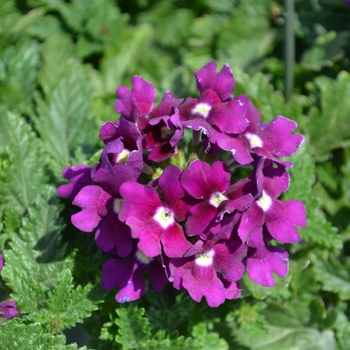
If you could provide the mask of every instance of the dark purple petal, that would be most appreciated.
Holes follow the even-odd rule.
[[[93,179],[95,184],[103,188],[109,194],[114,197],[120,197],[119,192],[120,186],[124,183],[128,181],[136,181],[133,169],[128,166],[124,164],[117,164],[112,167],[111,172],[110,172],[102,168],[98,169],[95,173]]]
[[[74,226],[75,226],[82,231],[87,232],[91,232],[98,224],[101,218],[102,217],[107,215],[108,211],[107,206],[107,202],[111,201],[111,196],[102,189],[100,186],[86,186],[78,193],[73,202],[73,204],[82,208],[82,211],[72,215],[71,220]]]
[[[244,265],[242,262],[247,254],[247,246],[236,240],[230,240],[223,243],[217,243],[213,248],[215,252],[214,259],[214,268],[218,273],[222,274],[223,278],[229,282],[233,282],[237,281],[242,278],[245,270]]]
[[[245,118],[246,110],[246,106],[241,104],[239,100],[234,100],[227,103],[214,106],[211,110],[207,119],[208,122],[216,126],[223,132],[227,134],[237,134],[241,133],[246,130],[246,129],[249,124],[248,120]]]
[[[117,215],[113,215],[107,217],[98,224],[95,236],[95,242],[98,247],[104,252],[112,254],[116,253],[120,257],[125,257],[129,255],[133,249],[133,245],[130,228],[119,220]]]
[[[155,90],[153,84],[147,81],[139,76],[133,76],[131,80],[132,80],[132,90],[130,91],[124,86],[120,86],[117,90],[117,101],[115,106],[115,110],[121,113],[123,117],[129,120],[134,121],[141,116],[147,116],[151,112],[155,98]]]
[[[267,286],[271,287],[275,285],[272,272],[276,273],[280,277],[284,277],[288,272],[288,253],[279,247],[271,246],[255,248],[250,248],[251,250],[247,259],[246,265],[248,276],[255,282],[263,286]]]
[[[188,236],[199,236],[204,239],[207,239],[207,235],[211,228],[216,224],[215,219],[218,213],[218,210],[206,201],[195,205],[191,208],[189,217],[186,223],[186,232]]]
[[[62,177],[70,181],[68,182],[70,183],[59,186],[57,190],[57,194],[61,197],[73,199],[82,188],[88,185],[92,185],[91,172],[91,168],[83,164],[79,165],[66,167],[62,171]]]
[[[250,148],[249,143],[246,138],[240,135],[233,137],[224,135],[217,140],[217,145],[222,149],[231,152],[234,158],[239,164],[246,165],[252,163],[253,159],[250,154]]]
[[[235,82],[230,66],[227,64],[224,65],[219,73],[216,73],[216,69],[217,65],[215,62],[209,62],[200,70],[195,73],[197,88],[201,94],[205,89],[211,89],[217,92],[220,97],[222,101],[226,101],[230,99],[235,86]]]
[[[161,101],[158,106],[154,108],[150,115],[150,120],[167,115],[169,115],[173,114],[173,111],[174,107],[178,106],[183,100],[184,99],[175,99],[172,93],[168,91],[167,91],[163,96]]]
[[[239,237],[241,238],[242,242],[249,242],[249,237],[256,231],[260,232],[264,223],[265,219],[264,213],[262,209],[254,202],[251,206],[242,216],[241,221],[239,225],[238,232]]]
[[[0,317],[4,317],[5,318],[10,319],[18,315],[17,304],[15,301],[6,301],[2,303],[0,303]]]

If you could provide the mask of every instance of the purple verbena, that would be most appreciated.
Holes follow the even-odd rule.
[[[300,237],[297,227],[306,227],[306,212],[303,203],[297,200],[280,201],[280,196],[288,190],[290,182],[288,170],[293,164],[280,157],[289,157],[299,149],[305,137],[293,133],[297,126],[295,122],[280,115],[267,124],[261,121],[260,112],[246,95],[233,96],[235,81],[230,68],[226,63],[218,74],[216,62],[210,62],[194,74],[199,96],[176,99],[171,92],[166,92],[158,105],[154,107],[156,94],[153,84],[138,76],[133,76],[131,90],[125,86],[118,87],[115,110],[121,114],[119,120],[106,122],[100,129],[100,139],[105,143],[99,162],[91,168],[81,165],[65,168],[62,176],[70,182],[58,188],[58,195],[71,199],[82,210],[72,215],[72,224],[83,232],[95,232],[95,244],[109,256],[102,268],[102,285],[106,290],[117,289],[116,300],[121,303],[136,300],[145,294],[147,284],[143,274],[148,276],[152,288],[160,292],[168,282],[176,289],[186,290],[197,303],[204,297],[210,307],[217,307],[227,299],[238,299],[241,294],[240,280],[246,271],[250,279],[263,286],[274,286],[274,274],[283,278],[288,272],[288,253],[276,244],[289,244],[298,242]],[[185,139],[185,129],[193,129],[192,140]],[[241,177],[238,168],[244,168],[248,177]]]

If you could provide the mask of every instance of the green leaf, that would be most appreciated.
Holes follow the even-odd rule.
[[[78,322],[82,322],[86,318],[90,316],[92,311],[97,308],[93,301],[89,300],[88,296],[93,286],[88,285],[83,288],[82,286],[74,287],[70,269],[66,269],[59,273],[57,281],[55,282],[53,290],[49,292],[48,300],[46,304],[49,314],[53,315],[62,322],[62,328],[69,328],[73,326]]]
[[[125,306],[121,307],[116,310],[119,317],[114,321],[119,327],[118,335],[116,337],[116,341],[123,346],[123,349],[127,349],[138,348],[139,344],[146,341],[150,337],[151,331],[151,327],[149,321],[143,316],[145,311],[145,310],[141,308],[139,310],[136,306],[130,305]]]
[[[341,300],[350,300],[350,264],[348,263],[342,264],[338,261],[331,255],[327,256],[326,254],[322,255],[318,254],[319,255],[313,254],[312,256],[313,268],[317,280],[322,283],[322,289],[326,291],[332,292],[338,295]]]
[[[0,179],[0,205],[8,205],[13,206],[21,215],[28,209],[35,198],[41,193],[44,188],[46,179],[44,175],[45,157],[42,150],[42,145],[39,139],[37,139],[30,127],[22,118],[14,114],[8,114],[10,127],[11,141],[7,150],[8,158],[4,161],[2,173]]]
[[[319,79],[319,87],[321,90],[321,111],[313,107],[309,114],[308,130],[310,137],[311,145],[314,157],[318,160],[322,160],[327,158],[330,151],[344,145],[346,140],[350,137],[350,129],[348,126],[350,114],[350,99],[347,97],[350,90],[350,74],[344,71],[340,73],[335,81],[331,79]]]
[[[17,319],[13,319],[0,326],[0,344],[3,349],[20,350],[26,349],[45,350],[62,350],[60,349],[69,350],[74,350],[78,348],[76,344],[66,345],[66,338],[62,335],[54,335],[44,330],[39,323],[27,324],[20,324]]]
[[[62,56],[66,61],[59,68],[51,66],[57,62],[52,56],[55,45],[52,44],[47,50],[45,56],[47,59],[46,63],[40,76],[40,80],[45,92],[45,98],[37,97],[37,109],[39,116],[34,118],[35,124],[45,145],[47,151],[50,155],[52,160],[62,168],[70,163],[75,149],[80,146],[84,151],[85,154],[89,155],[95,142],[91,143],[95,135],[95,122],[89,116],[89,111],[92,98],[92,89],[89,83],[89,73],[88,69],[74,61],[67,59],[70,53],[70,48],[63,49],[57,54]],[[63,40],[62,44],[70,46]],[[50,70],[51,68],[55,74]]]
[[[284,306],[277,304],[270,305],[261,312],[266,320],[265,326],[267,327],[265,332],[259,332],[254,335],[244,332],[244,329],[237,329],[236,334],[237,340],[243,345],[247,346],[253,350],[297,350],[301,349],[310,350],[336,350],[336,343],[333,331],[327,330],[321,332],[316,328],[309,327],[307,324],[310,318],[310,310],[302,304],[297,302]]]
[[[130,69],[137,64],[138,58],[142,51],[146,49],[146,45],[151,38],[152,30],[151,26],[147,24],[143,24],[131,29],[123,34],[114,45],[111,45],[106,48],[104,56],[101,62],[101,69],[102,78],[100,90],[104,95],[114,96],[115,92],[117,86],[121,85],[123,75]]]
[[[309,141],[307,139],[304,144],[290,159],[293,163],[293,167],[290,171],[291,177],[291,182],[290,187],[283,197],[283,199],[287,200],[289,199],[300,200],[305,204],[307,212],[307,224],[306,228],[300,230],[301,237],[307,242],[312,242],[331,249],[340,249],[342,246],[341,236],[337,233],[337,229],[333,227],[330,222],[325,219],[325,216],[320,209],[322,203],[320,199],[315,196],[312,186],[314,185],[315,179],[315,167],[313,158],[310,151]]]
[[[12,288],[13,292],[12,296],[18,303],[22,312],[32,312],[42,308],[45,298],[45,294],[47,290],[51,289],[56,280],[60,271],[72,262],[67,256],[67,249],[66,245],[61,243],[61,237],[60,232],[62,228],[61,221],[56,221],[61,209],[57,204],[57,197],[52,198],[54,189],[49,188],[45,190],[43,196],[38,198],[33,205],[28,211],[28,217],[23,218],[19,235],[13,233],[11,238],[10,249],[6,249],[4,253],[6,264],[2,272],[2,277],[7,281],[7,285]]]

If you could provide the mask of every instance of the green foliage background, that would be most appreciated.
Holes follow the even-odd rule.
[[[63,331],[82,322],[91,339],[88,349],[158,349],[347,350],[350,346],[350,150],[350,9],[340,0],[296,0],[295,34],[296,40],[295,90],[287,104],[283,97],[283,7],[281,1],[263,0],[118,0],[7,0],[0,3],[0,251],[4,254],[5,264],[0,281],[0,300],[17,300],[20,315],[10,320],[0,320],[0,349],[76,349],[82,345],[67,344]],[[169,287],[160,294],[148,291],[146,297],[129,305],[118,305],[114,299],[115,292],[107,293],[100,288],[100,268],[105,258],[94,245],[93,234],[79,233],[70,223],[70,215],[77,209],[57,197],[55,189],[62,183],[61,168],[88,161],[102,145],[97,138],[102,122],[118,118],[113,109],[116,87],[123,84],[130,87],[130,76],[137,74],[154,83],[160,95],[168,89],[179,98],[196,94],[193,72],[212,60],[231,64],[236,80],[235,94],[246,93],[261,111],[264,120],[269,121],[277,115],[283,115],[298,122],[300,132],[306,136],[306,142],[293,158],[294,166],[291,170],[291,186],[284,199],[301,199],[307,207],[309,225],[301,232],[302,242],[286,248],[290,254],[290,273],[273,288],[260,287],[245,277],[243,283],[244,294],[241,299],[227,302],[215,310],[208,308],[204,302],[194,303],[185,292],[178,292]]]

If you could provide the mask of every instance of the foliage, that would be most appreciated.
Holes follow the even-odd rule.
[[[13,299],[17,302],[20,316],[7,320],[0,318],[0,349],[76,349],[84,345],[96,349],[272,349],[346,350],[350,341],[350,285],[349,281],[350,229],[350,103],[348,98],[350,90],[350,9],[340,0],[296,0],[295,34],[297,43],[294,94],[287,103],[283,97],[283,1],[261,0],[232,1],[134,0],[70,0],[8,0],[0,2],[0,218],[0,249],[5,263],[0,275],[0,302]],[[304,201],[308,215],[308,226],[300,232],[303,241],[287,248],[290,256],[289,275],[270,288],[250,284],[248,279],[243,279],[244,293],[240,300],[228,301],[212,310],[204,302],[196,303],[182,291],[166,290],[162,293],[148,292],[146,297],[132,304],[120,305],[114,300],[115,290],[108,294],[100,289],[100,267],[106,259],[93,244],[93,235],[79,232],[70,224],[70,215],[76,211],[67,201],[58,198],[55,188],[64,182],[61,177],[62,167],[78,163],[93,164],[99,156],[98,132],[103,122],[117,119],[114,109],[116,86],[129,85],[130,77],[136,74],[152,81],[159,91],[171,90],[177,98],[196,93],[192,73],[211,60],[233,66],[236,83],[235,94],[246,94],[261,111],[264,121],[268,122],[278,115],[283,115],[298,122],[298,130],[307,137],[303,146],[292,158],[290,189],[282,200],[296,199]],[[65,330],[74,326],[83,322],[91,344],[66,344]]]

